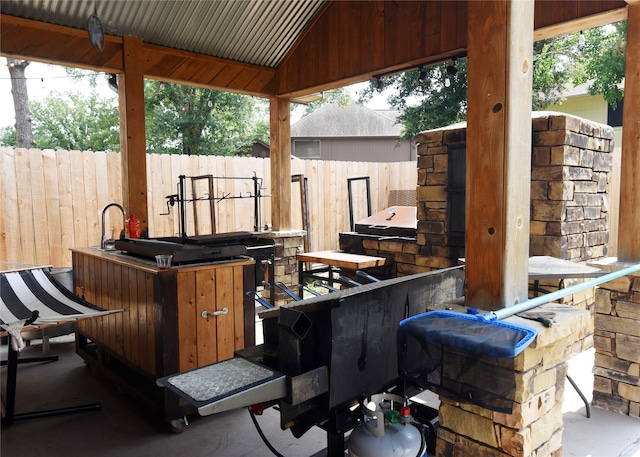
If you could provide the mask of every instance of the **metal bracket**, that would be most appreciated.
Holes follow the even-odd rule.
[[[213,316],[217,316],[227,314],[229,310],[227,309],[229,308],[225,307],[221,310],[210,313],[206,311],[203,311],[201,315],[201,317],[206,319],[208,317]]]

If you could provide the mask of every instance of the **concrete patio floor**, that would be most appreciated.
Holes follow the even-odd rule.
[[[101,410],[17,422],[9,427],[3,427],[0,434],[0,454],[6,457],[34,455],[51,457],[100,456],[138,457],[189,456],[259,457],[272,455],[260,438],[246,410],[242,409],[206,417],[189,417],[190,423],[183,434],[170,433],[166,424],[150,416],[139,405],[108,382],[96,378],[75,352],[73,336],[63,336],[51,340],[51,352],[60,356],[59,362],[24,364],[19,367],[16,413],[101,402]],[[586,417],[584,404],[571,386],[566,385],[564,407],[563,455],[586,457],[640,457],[640,420],[597,408],[591,408],[592,418]],[[326,445],[325,433],[315,427],[300,439],[295,439],[291,433],[280,429],[278,413],[270,408],[258,421],[268,439],[281,454],[287,457],[320,456]],[[587,397],[591,397],[593,351],[588,351],[570,361],[570,373]],[[34,345],[24,350],[22,357],[41,354],[41,346]],[[2,377],[4,394],[6,370],[3,366]],[[6,347],[3,347],[3,359],[6,358]]]

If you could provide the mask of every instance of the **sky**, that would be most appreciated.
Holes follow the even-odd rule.
[[[107,87],[106,79],[93,89],[86,80],[76,81],[65,72],[64,67],[32,62],[26,67],[25,74],[27,81],[27,89],[30,101],[43,101],[53,90],[62,93],[73,91],[80,91],[87,96],[92,90],[97,90],[102,97],[111,97],[115,96],[114,92]],[[0,65],[0,113],[0,128],[15,125],[15,114],[11,89],[10,77],[5,58],[0,58]],[[366,106],[372,109],[388,109],[385,92],[374,97]],[[365,82],[351,86],[352,100],[357,100],[357,92],[369,83]]]
[[[43,101],[51,91],[57,91],[62,93],[70,91],[79,91],[88,95],[92,90],[97,90],[104,97],[111,97],[117,95],[107,86],[106,79],[94,89],[90,87],[88,81],[83,80],[77,81],[68,76],[63,67],[33,62],[25,68],[25,76],[27,80],[28,97],[32,101],[36,100]],[[5,58],[0,58],[0,107],[0,127],[11,126],[15,124],[15,114],[11,89],[10,77]]]

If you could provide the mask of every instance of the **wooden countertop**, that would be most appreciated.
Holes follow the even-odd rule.
[[[186,265],[174,265],[167,270],[162,270],[158,268],[152,260],[138,258],[125,253],[119,250],[104,250],[97,247],[83,247],[79,248],[72,248],[71,251],[105,259],[115,263],[130,266],[138,269],[157,274],[164,274],[178,271],[183,272],[226,266],[232,263],[235,265],[246,265],[253,264],[256,262],[251,258],[240,258]]]
[[[356,254],[346,253],[342,251],[330,250],[320,251],[296,254],[298,262],[306,262],[319,263],[338,267],[350,270],[355,270],[385,265],[388,261],[386,258]]]

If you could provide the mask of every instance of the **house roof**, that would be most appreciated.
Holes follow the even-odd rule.
[[[398,138],[401,134],[403,128],[401,124],[395,123],[399,112],[391,110],[375,111],[357,103],[352,103],[347,107],[343,107],[336,104],[327,104],[303,118],[291,126],[291,137],[391,137]]]

